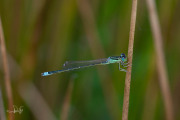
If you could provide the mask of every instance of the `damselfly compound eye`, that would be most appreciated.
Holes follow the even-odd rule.
[[[123,52],[120,56],[121,60],[124,62],[128,61],[127,60],[127,58],[125,54]]]
[[[120,56],[120,58],[124,58],[125,60],[126,56],[123,52]]]

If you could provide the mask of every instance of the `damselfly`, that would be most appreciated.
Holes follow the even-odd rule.
[[[52,75],[58,73],[64,72],[77,69],[87,67],[98,65],[105,65],[115,63],[119,63],[119,70],[122,71],[126,72],[126,70],[120,67],[120,65],[124,67],[127,67],[128,66],[127,59],[126,55],[123,53],[119,56],[112,56],[107,58],[94,60],[84,61],[66,61],[63,66],[64,69],[60,70],[45,72],[41,73],[42,76],[47,76]]]

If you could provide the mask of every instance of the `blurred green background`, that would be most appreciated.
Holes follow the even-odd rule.
[[[122,118],[122,112],[125,75],[125,73],[118,70],[118,64],[86,68],[45,77],[41,77],[42,72],[61,69],[64,62],[68,60],[90,60],[109,57],[123,53],[127,54],[132,1],[122,0],[67,0],[0,0],[0,13],[2,21],[9,63],[12,86],[13,98],[14,105],[18,106],[23,106],[23,110],[22,114],[15,113],[15,120],[49,119],[88,120],[118,120]],[[146,2],[142,0],[138,0],[137,16],[132,69],[132,76],[129,109],[129,120],[165,120],[165,109],[158,79],[153,38],[150,26]],[[175,119],[180,119],[180,73],[180,46],[180,15],[178,11],[180,10],[180,1],[176,0],[157,0],[156,2],[163,38],[163,46],[166,60],[166,65],[168,73],[169,83],[173,101]],[[4,85],[4,73],[1,59],[0,62],[0,80],[0,85],[6,114],[7,116],[7,97]]]

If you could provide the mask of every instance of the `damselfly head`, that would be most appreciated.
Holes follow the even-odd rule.
[[[123,52],[120,56],[121,60],[124,62],[128,61],[127,60],[127,58],[125,54]]]

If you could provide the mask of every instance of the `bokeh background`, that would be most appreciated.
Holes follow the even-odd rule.
[[[8,61],[10,69],[10,74],[13,97],[13,104],[18,107],[23,106],[23,111],[21,114],[15,113],[15,119],[19,120],[46,119],[77,120],[118,120],[122,118],[122,114],[125,74],[126,73],[118,71],[118,64],[86,68],[45,77],[40,76],[42,72],[61,69],[64,62],[71,60],[89,60],[105,58],[123,53],[127,54],[132,1],[130,0],[52,0],[0,0],[0,12],[3,28],[8,57]],[[135,36],[133,60],[129,110],[129,120],[164,120],[166,115],[163,99],[158,78],[154,44],[147,8],[146,1],[138,0],[137,16]],[[179,63],[180,59],[180,0],[156,0],[157,10],[163,38],[163,45],[170,89],[173,101],[174,113],[175,119],[180,120],[180,65]],[[4,73],[2,65],[2,55],[0,61],[0,86],[3,103],[0,107],[4,109],[6,116],[8,107],[7,97],[4,84]]]

